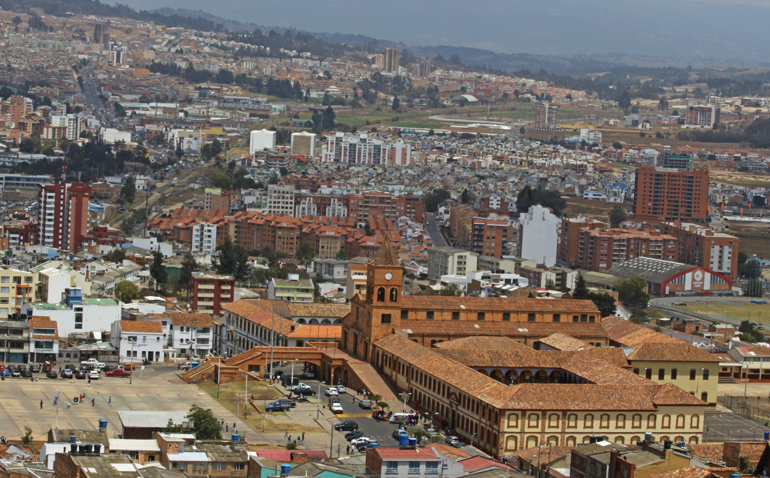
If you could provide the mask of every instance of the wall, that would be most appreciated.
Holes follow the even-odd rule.
[[[703,400],[712,403],[716,403],[719,366],[719,362],[654,362],[632,361],[632,371],[637,372],[641,376],[646,377],[646,369],[652,370],[652,372],[650,380],[662,384],[671,383],[688,392],[692,393],[698,398],[703,398],[702,394],[707,392],[708,396]],[[663,380],[658,379],[660,369],[665,369],[665,375]],[[690,380],[690,370],[696,370],[696,376],[695,380]],[[677,378],[672,380],[671,375],[672,368],[677,370]],[[708,370],[708,380],[703,380],[703,369]]]

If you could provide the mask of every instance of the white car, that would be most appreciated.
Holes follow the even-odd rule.
[[[352,446],[357,446],[365,444],[373,440],[369,438],[364,436],[353,440],[350,442]]]
[[[340,403],[336,402],[331,404],[331,411],[336,414],[339,413],[343,413],[344,411]]]
[[[98,371],[94,370],[90,371],[88,377],[91,380],[99,380],[100,376]]]
[[[338,396],[339,393],[337,388],[330,388],[326,390],[325,391],[326,396]]]
[[[344,386],[340,385],[336,387],[338,392],[338,394],[346,394],[346,389]]]

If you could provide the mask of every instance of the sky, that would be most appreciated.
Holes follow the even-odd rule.
[[[262,26],[292,27],[312,32],[355,33],[412,45],[446,45],[476,47],[501,52],[572,56],[576,55],[627,54],[683,58],[709,58],[764,62],[770,62],[770,30],[766,26],[770,8],[766,0],[476,0],[389,0],[385,2],[370,0],[283,0],[279,2],[261,0],[121,0],[133,8],[150,10],[163,7],[202,10],[224,18],[256,23]]]

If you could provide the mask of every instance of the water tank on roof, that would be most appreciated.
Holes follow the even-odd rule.
[[[408,440],[408,446],[416,446],[417,442],[416,438],[412,437],[411,436]]]
[[[291,471],[291,466],[288,464],[281,464],[281,475],[289,475]]]
[[[232,442],[234,443],[238,443],[240,440],[240,435],[236,434],[232,434],[231,437]]]
[[[99,419],[99,429],[102,430],[106,430],[108,423],[107,419],[105,419],[101,418],[103,419]]]
[[[401,433],[400,435],[399,433],[399,446],[408,446],[409,439],[409,435],[405,433]]]

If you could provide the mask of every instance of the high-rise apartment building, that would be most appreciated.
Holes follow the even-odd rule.
[[[439,279],[445,275],[449,275],[466,276],[469,271],[475,271],[477,268],[477,262],[478,254],[464,249],[449,247],[436,247],[428,250],[428,277],[435,279]]]
[[[560,238],[557,250],[557,259],[569,267],[574,267],[576,264],[578,251],[579,235],[579,230],[584,228],[601,230],[605,228],[606,224],[591,217],[586,218],[581,216],[576,218],[562,218]]]
[[[293,217],[295,212],[294,206],[295,200],[295,192],[294,185],[268,185],[267,202],[267,207],[266,212],[273,215]]]
[[[578,268],[597,271],[606,271],[616,265],[637,257],[646,257],[668,261],[679,261],[678,239],[670,235],[662,234],[658,231],[643,231],[628,229],[617,229],[601,230],[581,228],[578,234],[578,252],[576,262]]]
[[[39,203],[40,245],[76,252],[82,249],[83,237],[88,233],[88,211],[91,192],[91,187],[83,183],[59,183],[59,184],[40,186]]]
[[[201,222],[192,227],[192,238],[191,249],[193,253],[211,254],[216,250],[217,244],[217,225],[205,222]]]
[[[206,188],[204,192],[204,210],[218,210],[225,214],[229,213],[230,210],[231,198],[229,191],[225,189],[217,188]]]
[[[708,191],[709,173],[707,167],[696,167],[690,170],[683,170],[642,165],[637,170],[635,184],[634,209],[636,221],[670,221],[705,222],[708,216]]]
[[[397,221],[399,217],[406,216],[420,224],[424,221],[422,200],[416,196],[395,196],[388,192],[378,191],[364,191],[360,194],[349,194],[348,216],[358,223],[368,223],[369,219]]]
[[[384,71],[388,73],[393,73],[398,74],[399,70],[400,54],[400,50],[397,48],[388,48],[385,50],[384,67]]]
[[[512,231],[513,227],[507,219],[494,219],[477,217],[472,219],[471,234],[472,241],[470,249],[480,255],[491,256],[499,258],[508,253],[508,244],[514,235]]]
[[[536,105],[536,112],[535,129],[540,130],[554,130],[558,129],[557,124],[557,116],[558,106],[545,102],[543,102]]]
[[[524,259],[532,260],[547,267],[551,267],[555,265],[557,257],[557,248],[560,237],[561,219],[553,214],[550,209],[539,205],[532,205],[526,213],[521,213],[518,222],[518,256]]]
[[[291,134],[291,154],[303,156],[309,159],[313,159],[316,155],[316,146],[317,134],[306,132],[296,132]]]
[[[337,133],[327,137],[326,147],[322,154],[322,162],[335,162],[351,164],[388,165],[411,165],[411,143],[406,143],[400,140],[393,140],[381,139],[364,133],[360,134]]]
[[[675,222],[662,222],[661,227],[661,232],[675,237],[679,240],[679,261],[687,264],[699,266],[721,273],[733,279],[737,278],[739,242],[739,238],[728,234],[718,232],[699,224]]]
[[[719,105],[688,105],[686,111],[684,128],[713,128],[714,125],[720,122],[720,117],[721,111]]]
[[[7,121],[7,126],[10,128],[17,128],[19,123],[23,120],[26,115],[31,114],[34,110],[33,100],[23,96],[12,96],[7,100],[7,108],[6,106],[8,116]]]

